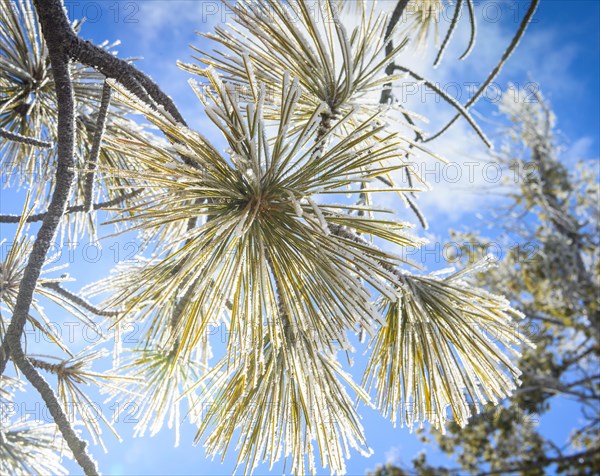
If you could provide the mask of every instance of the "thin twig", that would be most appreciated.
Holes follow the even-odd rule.
[[[120,315],[120,311],[108,311],[102,310],[96,307],[92,304],[80,297],[61,287],[59,282],[47,282],[42,284],[42,286],[52,290],[64,297],[73,303],[94,314],[99,316],[108,317],[115,317]]]
[[[120,204],[127,200],[135,197],[139,195],[143,192],[143,189],[136,189],[134,190],[107,201],[99,203],[93,205],[93,210],[104,210]],[[0,215],[0,223],[20,223],[22,216],[20,215]],[[28,216],[25,221],[27,223],[38,222],[44,220],[48,212],[41,213]],[[77,213],[86,211],[85,209],[85,205],[77,205],[73,206],[70,206],[66,209],[65,214]]]
[[[386,55],[390,55],[394,48],[391,36],[399,21],[408,3],[408,0],[399,0],[393,12],[386,29],[384,41],[387,41],[386,48]],[[383,87],[379,103],[385,105],[393,102],[393,95],[391,91],[392,83],[386,83]],[[428,229],[428,225],[424,217],[414,200],[407,200],[407,202],[417,217],[424,229]],[[392,61],[386,68],[386,75],[392,75],[397,65]],[[409,114],[403,112],[402,114],[411,126],[415,125]],[[415,131],[415,142],[422,141],[423,138],[420,132]],[[412,178],[408,166],[405,170],[409,184],[412,182]],[[411,142],[409,149],[414,148]]]
[[[394,49],[393,42],[391,36],[405,9],[408,4],[409,0],[399,0],[387,25],[384,40],[388,42],[385,47],[385,52],[386,56],[390,55]],[[392,83],[385,83],[383,87],[380,98],[380,104],[388,104],[393,100],[393,96],[391,92]],[[393,74],[395,63],[392,61],[386,68],[385,74],[389,76]]]
[[[540,0],[532,0],[528,10],[520,25],[518,30],[507,49],[506,49],[499,62],[476,92],[464,105],[464,109],[467,109],[476,102],[488,86],[495,78],[516,48],[537,8]],[[441,135],[453,125],[462,115],[458,114],[453,117],[451,121],[444,126],[440,131],[423,141],[425,142],[432,141]]]
[[[40,147],[45,148],[52,148],[54,145],[50,142],[44,141],[33,138],[27,137],[20,134],[14,133],[6,130],[0,127],[0,137],[2,137],[12,141],[28,145]]]
[[[463,0],[458,0],[457,2],[452,20],[442,44],[434,61],[433,65],[436,66],[440,63],[446,48],[448,45],[460,18],[462,7]]]
[[[578,362],[591,353],[597,352],[598,348],[594,344],[579,354],[568,359],[563,360],[559,368],[563,371],[572,365]]]
[[[96,464],[92,458],[87,454],[87,443],[79,438],[73,429],[66,414],[63,410],[52,389],[46,381],[38,372],[27,358],[20,347],[16,348],[11,347],[11,358],[17,365],[23,374],[41,396],[45,403],[54,421],[72,452],[74,457],[87,476],[91,475],[95,476],[99,475],[96,468]]]
[[[459,112],[459,116],[463,116],[481,139],[490,149],[492,146],[491,142],[487,138],[481,129],[467,111],[458,101],[447,94],[437,86],[418,74],[407,68],[399,65],[394,65],[394,69],[407,73],[418,81],[421,81],[429,87],[443,99],[455,108]],[[427,143],[427,140],[423,141]]]
[[[470,36],[469,43],[464,53],[458,58],[461,60],[465,59],[471,52],[475,44],[477,33],[477,29],[474,9],[473,0],[467,0],[467,4],[469,15],[469,19],[471,31]]]
[[[89,159],[87,165],[87,173],[84,188],[84,211],[88,212],[92,211],[93,207],[92,203],[94,191],[94,186],[95,182],[94,177],[99,157],[102,140],[106,125],[112,90],[109,84],[105,80],[103,87],[101,102],[98,114],[95,133]]]
[[[20,284],[10,324],[7,330],[6,337],[10,357],[41,396],[74,457],[86,475],[98,475],[96,465],[86,451],[87,444],[77,436],[51,388],[28,360],[22,349],[21,339],[37,283],[50,246],[53,242],[61,219],[65,212],[75,176],[74,157],[75,133],[75,105],[69,67],[69,62],[61,36],[53,26],[52,11],[44,7],[48,2],[41,0],[34,0],[39,19],[48,50],[56,91],[58,110],[58,118],[57,165],[54,190],[48,210],[34,242]],[[0,376],[6,367],[6,360],[0,356]]]
[[[408,194],[404,194],[404,197],[408,204],[411,209],[419,221],[423,229],[427,230],[429,228],[428,223],[424,215],[416,203],[414,198]],[[409,181],[412,181],[411,177],[410,172],[407,171],[407,176]],[[415,194],[410,193],[413,195]]]

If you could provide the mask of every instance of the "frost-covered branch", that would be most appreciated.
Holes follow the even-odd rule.
[[[107,118],[111,95],[111,87],[105,80],[103,87],[101,102],[98,114],[95,133],[89,159],[87,163],[87,173],[84,188],[84,208],[86,212],[93,211],[92,199],[93,201],[95,170],[97,166],[102,140],[106,126]]]
[[[408,3],[408,0],[399,0],[386,27],[385,37],[384,40],[387,40],[386,47],[386,54],[390,54],[394,50],[393,41],[391,37],[393,32],[397,25]],[[428,228],[427,222],[423,214],[415,201],[411,198],[409,194],[405,194],[404,198],[424,229]],[[393,101],[393,96],[391,90],[392,83],[386,83],[382,89],[380,97],[379,103],[385,105]],[[392,75],[397,65],[392,61],[386,68],[386,75]],[[409,114],[402,112],[403,116],[410,126],[415,126],[414,122]],[[410,187],[412,188],[412,177],[409,169],[407,166],[405,173]],[[415,143],[423,140],[422,134],[417,130],[415,130]],[[409,149],[414,147],[411,142]]]
[[[135,197],[141,194],[144,191],[141,189],[137,189],[130,192],[126,193],[107,201],[94,204],[92,208],[94,211],[101,210],[105,210],[120,204],[127,200]],[[20,223],[22,219],[22,215],[14,215],[0,215],[0,223]],[[49,212],[43,212],[41,213],[29,215],[25,220],[26,223],[30,223],[42,221],[44,220],[48,213]],[[85,205],[68,206],[64,214],[78,213],[86,211]]]
[[[59,109],[59,120],[58,127],[59,131],[57,168],[56,172],[54,192],[48,210],[35,240],[21,281],[11,322],[8,328],[6,341],[8,345],[10,355],[21,346],[20,340],[32,301],[33,293],[48,251],[53,241],[61,218],[65,211],[75,174],[74,169],[74,122],[75,112],[72,86],[68,66],[68,60],[60,41],[46,22],[47,18],[42,11],[40,18],[50,53],[53,74],[55,78]],[[6,364],[6,360],[0,360],[0,376],[3,372]]]
[[[141,98],[148,96],[158,105],[162,106],[177,122],[186,125],[185,121],[174,104],[171,98],[164,93],[153,80],[126,61],[119,59],[107,51],[85,40],[80,39],[71,26],[67,17],[66,12],[60,0],[34,0],[38,13],[47,15],[50,27],[56,32],[57,39],[67,55],[73,59],[96,69],[107,77],[114,79]]]
[[[467,0],[467,4],[469,16],[470,28],[471,29],[469,43],[464,53],[460,57],[459,59],[465,59],[469,55],[473,48],[475,44],[476,35],[477,31],[476,27],[475,14],[473,0]]]
[[[515,50],[519,43],[539,4],[539,0],[532,0],[526,13],[520,24],[518,29],[515,35],[499,61],[495,67],[478,89],[464,105],[465,111],[476,102],[489,85],[496,77],[506,62]],[[429,142],[439,137],[446,131],[462,116],[458,113],[439,131],[425,140],[423,142]],[[470,9],[471,20],[473,23],[473,16]]]
[[[386,28],[384,41],[387,40],[385,48],[386,55],[389,55],[394,50],[393,41],[391,36],[401,18],[404,11],[410,0],[398,0],[398,1]],[[392,84],[387,82],[383,87],[381,92],[380,101],[381,104],[388,104],[392,98],[391,88]],[[396,64],[392,61],[386,68],[386,73],[388,76],[393,74]]]
[[[472,128],[486,145],[486,146],[491,148],[492,144],[475,121],[471,116],[466,108],[465,108],[453,98],[433,83],[418,74],[407,68],[399,65],[394,65],[394,70],[398,70],[407,73],[418,81],[421,81],[434,91],[449,104],[458,111],[459,116],[464,117]]]
[[[58,282],[46,282],[41,285],[54,291],[67,299],[76,305],[96,315],[106,317],[114,317],[120,314],[118,311],[108,311],[100,309],[96,307],[87,301],[63,288],[62,288]]]
[[[22,349],[21,339],[39,276],[50,247],[53,242],[61,219],[66,209],[74,178],[75,106],[69,68],[69,60],[62,39],[52,24],[52,12],[43,8],[46,2],[36,1],[39,17],[49,54],[56,89],[58,109],[58,124],[57,165],[54,190],[47,213],[35,239],[21,280],[11,321],[6,333],[9,356],[43,398],[49,411],[77,461],[88,476],[97,474],[96,465],[86,452],[86,443],[77,436],[51,388],[28,360]],[[0,376],[6,367],[6,360],[0,356]]]
[[[436,57],[434,61],[434,67],[439,64],[456,28],[461,15],[463,0],[458,0],[455,7],[454,14],[447,32],[445,37],[439,49]]]
[[[54,145],[49,142],[28,137],[15,133],[6,130],[0,127],[0,136],[9,140],[27,145],[35,146],[45,148],[50,148]]]
[[[42,376],[40,375],[19,346],[19,348],[15,348],[11,347],[11,357],[28,380],[39,393],[44,401],[54,421],[68,445],[74,456],[86,475],[98,475],[96,464],[88,454],[86,449],[87,443],[80,439],[72,427],[67,416],[63,410],[52,389]]]

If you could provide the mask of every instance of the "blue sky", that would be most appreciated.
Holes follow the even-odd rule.
[[[494,83],[499,91],[506,91],[510,82],[522,86],[528,83],[538,84],[557,114],[561,140],[565,148],[565,157],[591,159],[600,158],[599,69],[599,29],[600,3],[596,1],[543,0],[536,15],[516,53]],[[208,45],[194,31],[208,32],[225,18],[217,2],[196,0],[94,1],[76,0],[65,3],[72,18],[89,17],[80,34],[95,42],[122,40],[118,49],[120,57],[142,57],[135,64],[150,75],[173,99],[190,125],[209,137],[216,136],[215,129],[210,129],[199,102],[187,84],[188,75],[177,68],[176,60],[190,61],[189,44],[204,47]],[[447,134],[431,145],[432,150],[457,164],[464,176],[456,183],[447,183],[439,172],[431,175],[433,190],[419,200],[432,226],[427,234],[434,242],[446,238],[448,228],[468,229],[481,226],[476,214],[485,214],[496,202],[493,194],[484,193],[491,185],[478,175],[472,181],[466,178],[464,161],[481,160],[486,152],[464,122],[459,120]],[[432,48],[424,55],[403,54],[400,61],[465,98],[470,82],[481,82],[500,55],[518,25],[517,21],[525,12],[528,1],[476,1],[479,24],[479,40],[471,57],[459,64],[456,59],[466,43],[465,28],[461,28],[439,68],[432,69]],[[191,447],[195,431],[190,425],[183,425],[180,447],[173,448],[174,435],[166,428],[156,437],[132,438],[132,424],[123,422],[118,426],[124,440],[121,444],[107,434],[108,455],[97,447],[91,448],[104,474],[192,474],[205,475],[230,474],[235,462],[234,451],[230,452],[223,463],[207,460],[201,446]],[[408,463],[423,447],[406,428],[395,428],[375,412],[362,407],[366,436],[375,453],[368,460],[355,453],[348,462],[348,474],[364,474],[366,470],[386,461]],[[435,119],[425,129],[433,132],[451,116],[452,111],[425,91],[397,90],[396,95],[406,94],[413,108]],[[104,244],[105,255],[97,266],[82,265],[76,257],[69,272],[85,284],[105,275],[112,263],[111,246],[124,246],[127,242],[122,238]],[[495,89],[474,108],[482,117],[481,124],[487,134],[498,142],[501,138],[498,132],[504,120],[497,114]],[[558,418],[554,412],[539,422],[546,431],[560,439],[565,437]],[[7,212],[6,198],[11,191],[1,190],[2,211]],[[569,411],[569,402],[559,402],[559,413]],[[2,226],[2,238],[7,238],[12,229]],[[268,474],[268,468],[261,466],[255,474]],[[393,9],[394,1],[384,1],[384,8]],[[442,263],[433,260],[428,268],[442,267]],[[357,361],[356,375],[360,375],[361,362]],[[109,415],[111,411],[109,403],[102,408]],[[276,467],[272,474],[281,474],[282,467]],[[69,464],[75,475],[78,467]]]

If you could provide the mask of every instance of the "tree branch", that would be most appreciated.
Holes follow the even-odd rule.
[[[471,30],[469,42],[468,46],[464,52],[459,58],[461,60],[465,59],[469,55],[472,50],[475,43],[476,36],[477,34],[477,30],[475,18],[475,13],[474,9],[473,0],[467,0],[467,5],[468,9],[470,26]]]
[[[124,86],[131,92],[143,99],[147,95],[158,105],[162,106],[178,123],[187,126],[186,122],[169,96],[162,91],[154,81],[145,74],[127,62],[114,56],[105,50],[87,41],[80,38],[71,30],[67,38],[72,42],[69,51],[72,58],[96,69],[107,77],[114,79]],[[47,0],[56,4],[58,0]],[[156,106],[149,102],[149,106]]]
[[[28,145],[46,148],[52,148],[53,144],[49,142],[40,140],[33,138],[27,137],[20,134],[14,133],[6,130],[0,127],[0,137],[2,137],[12,141]]]
[[[87,168],[88,170],[84,187],[84,211],[89,212],[93,210],[92,202],[94,191],[94,182],[95,170],[97,166],[102,140],[106,126],[107,118],[111,95],[111,86],[105,81],[103,86],[103,90],[101,100],[92,147],[88,161]]]
[[[386,56],[389,56],[392,52],[394,48],[391,36],[405,9],[408,4],[409,0],[398,0],[398,2],[387,25],[384,39],[387,43],[385,49]],[[383,87],[379,102],[382,104],[388,104],[392,98],[391,89],[392,83],[386,83]],[[392,75],[394,71],[395,63],[392,61],[386,68],[385,74],[389,76]]]
[[[595,344],[580,353],[567,359],[563,360],[559,368],[563,371],[572,365],[579,362],[582,359],[591,353],[598,352],[598,348]]]
[[[141,189],[137,189],[119,196],[110,200],[93,205],[93,210],[103,210],[118,205],[131,198],[133,198],[141,194],[143,190]],[[22,215],[0,215],[0,223],[19,223],[22,219]],[[28,223],[36,222],[44,220],[48,213],[47,212],[31,215],[26,218],[25,222]],[[82,212],[86,212],[85,205],[77,205],[68,207],[65,212],[66,214]]]
[[[533,467],[539,468],[541,466],[547,466],[551,464],[570,461],[593,456],[600,453],[600,448],[596,447],[591,449],[570,455],[564,456],[550,457],[552,458],[545,457],[523,464],[504,467],[500,469],[477,473],[479,476],[483,476],[499,474],[505,474],[524,471]]]
[[[536,10],[540,0],[532,0],[528,10],[510,44],[495,67],[473,96],[464,104],[464,109],[467,109],[477,101],[481,95],[498,74],[506,62],[510,57],[518,45],[528,25]],[[441,135],[453,125],[461,116],[461,114],[457,114],[438,132],[423,141],[426,142],[432,141]]]
[[[99,316],[106,317],[115,317],[121,314],[119,311],[108,311],[102,310],[96,307],[82,298],[76,295],[61,287],[58,282],[48,282],[41,285],[45,287],[54,291],[67,299],[73,303],[90,312]]]
[[[51,9],[46,9],[47,0],[34,0],[49,54],[56,90],[58,109],[58,125],[57,166],[54,191],[47,213],[39,230],[24,270],[16,300],[11,321],[6,334],[9,356],[40,394],[76,460],[87,475],[97,475],[96,464],[86,452],[86,443],[77,436],[49,385],[39,374],[25,356],[21,344],[21,339],[39,276],[50,246],[54,240],[58,226],[66,208],[75,175],[74,163],[75,117],[75,106],[68,59],[62,39],[53,25]],[[6,367],[6,360],[0,356],[0,376]]]
[[[96,464],[91,458],[86,451],[87,443],[79,438],[73,429],[66,414],[65,414],[52,389],[42,376],[38,372],[27,358],[20,347],[18,348],[11,348],[11,355],[12,359],[23,373],[27,379],[39,393],[44,401],[50,413],[78,463],[84,471],[86,475],[98,475]]]
[[[60,44],[42,20],[43,29],[49,48],[53,74],[55,79],[58,104],[58,130],[60,131],[58,143],[58,163],[56,173],[55,189],[48,210],[43,219],[23,274],[11,322],[7,330],[6,341],[10,352],[20,347],[20,340],[32,300],[33,293],[49,248],[54,239],[60,220],[65,211],[75,174],[74,169],[74,118],[75,114],[73,92],[68,65],[68,60]],[[6,362],[3,358],[0,362],[0,376],[5,368]]]
[[[78,37],[71,25],[67,16],[61,0],[34,0],[38,13],[47,15],[47,27],[52,29],[57,41],[65,53],[71,58],[96,69],[107,77],[114,79],[124,86],[130,91],[143,99],[147,95],[157,104],[162,106],[177,122],[187,126],[185,121],[171,99],[147,76],[129,63],[114,56],[106,50]]]
[[[466,108],[464,108],[461,104],[438,87],[423,77],[409,69],[398,65],[394,65],[394,70],[399,70],[408,74],[418,81],[422,81],[434,91],[443,99],[457,110],[459,116],[463,116],[469,124],[485,144],[489,148],[493,147],[491,143],[477,124],[470,115]]]
[[[61,361],[58,363],[52,364],[48,362],[29,356],[28,355],[28,360],[34,367],[56,375],[59,377],[63,377],[68,374],[72,373],[70,368],[65,366],[65,362]]]
[[[438,66],[449,43],[460,18],[462,7],[463,0],[458,0],[456,4],[453,17],[450,25],[435,59],[433,63],[434,67]]]
[[[387,41],[385,50],[386,55],[390,55],[394,48],[391,36],[399,21],[408,3],[408,0],[399,0],[393,12],[386,29],[384,41]],[[423,215],[416,202],[407,195],[404,195],[409,206],[416,216],[425,230],[429,227]],[[384,105],[393,101],[393,96],[391,92],[392,83],[386,83],[383,87],[379,102]],[[386,73],[388,76],[393,74],[394,70],[397,65],[392,61],[386,68]],[[408,167],[404,169],[409,183],[412,188],[412,178]],[[414,122],[410,116],[403,112],[403,116],[410,125],[414,127]],[[423,138],[420,132],[415,131],[415,142],[421,141]],[[409,149],[413,148],[413,144],[409,144]]]

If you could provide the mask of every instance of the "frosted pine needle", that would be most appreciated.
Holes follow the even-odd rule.
[[[242,0],[233,7],[235,24],[227,28],[217,27],[215,33],[204,35],[222,46],[222,51],[202,51],[195,48],[201,55],[194,58],[202,64],[214,67],[229,81],[234,81],[243,101],[248,91],[253,91],[256,80],[263,83],[268,97],[265,105],[270,119],[281,105],[282,81],[288,74],[298,79],[302,94],[294,99],[298,104],[299,116],[291,125],[292,132],[297,131],[301,121],[305,122],[322,102],[327,105],[329,119],[350,111],[359,103],[358,116],[373,114],[379,107],[378,103],[367,98],[367,93],[377,90],[397,77],[385,75],[384,69],[405,45],[402,41],[388,53],[385,52],[386,14],[376,14],[376,2],[361,5],[359,12],[361,23],[350,31],[346,31],[344,13],[337,2],[332,0],[297,0],[285,3],[275,0],[262,1]],[[207,78],[207,70],[195,64],[180,63],[181,68]],[[283,80],[283,90],[289,87]]]
[[[363,402],[369,398],[329,356],[321,354],[313,345],[310,336],[299,332],[281,348],[277,349],[267,341],[264,352],[266,360],[259,364],[252,354],[248,355],[244,371],[239,367],[227,370],[227,362],[223,361],[217,365],[211,374],[203,400],[212,403],[203,409],[204,417],[196,440],[207,434],[205,445],[208,453],[214,455],[227,449],[234,441],[235,430],[240,428],[240,436],[237,441],[238,465],[245,465],[244,473],[249,475],[260,462],[267,461],[271,468],[280,458],[291,459],[291,474],[316,474],[318,470],[314,452],[318,451],[321,457],[321,466],[330,468],[331,474],[343,474],[350,449],[358,450],[365,456],[370,455],[356,410],[346,391],[346,386],[350,387]],[[248,375],[254,373],[257,377],[252,385],[248,385]]]
[[[405,276],[396,301],[381,299],[382,310],[386,316],[386,326],[381,328],[374,342],[373,353],[364,378],[370,389],[374,382],[377,405],[395,424],[398,420],[412,428],[414,423],[428,421],[443,432],[449,409],[459,426],[464,426],[472,415],[488,402],[496,403],[509,395],[518,383],[519,372],[510,357],[520,355],[513,347],[523,343],[531,344],[522,336],[518,335],[515,319],[523,317],[511,308],[506,300],[458,281],[458,275],[452,275],[444,279],[429,277]]]
[[[0,433],[0,473],[19,476],[42,475],[52,474],[57,475],[68,475],[67,471],[61,463],[62,457],[72,457],[66,444],[57,433],[56,425],[50,424],[42,424],[38,422],[24,420],[17,423],[3,423]]]

